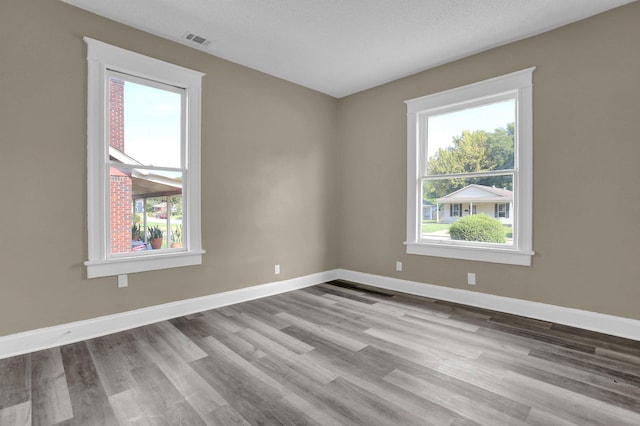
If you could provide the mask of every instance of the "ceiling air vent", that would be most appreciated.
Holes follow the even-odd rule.
[[[186,39],[192,42],[200,45],[205,46],[209,44],[209,40],[205,38],[192,33],[188,33],[183,37]]]

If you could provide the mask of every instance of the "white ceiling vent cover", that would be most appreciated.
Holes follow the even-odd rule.
[[[204,46],[208,45],[210,42],[209,40],[203,37],[189,32],[184,37],[185,39],[197,44]]]

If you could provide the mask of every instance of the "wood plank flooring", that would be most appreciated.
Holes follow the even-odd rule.
[[[640,342],[603,335],[556,324],[336,281],[297,291],[196,314],[74,344],[0,360],[0,426],[9,425],[482,425],[640,425]]]

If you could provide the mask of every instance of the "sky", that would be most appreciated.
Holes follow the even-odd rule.
[[[511,99],[477,107],[429,117],[428,126],[428,158],[431,158],[436,151],[440,148],[445,148],[452,145],[452,138],[456,136],[460,136],[464,130],[483,130],[488,132],[492,132],[497,128],[506,128],[507,123],[511,122],[515,122],[515,100]]]
[[[180,94],[143,85],[125,81],[124,88],[125,106],[124,110],[125,136],[125,153],[145,165],[180,168],[181,102]]]

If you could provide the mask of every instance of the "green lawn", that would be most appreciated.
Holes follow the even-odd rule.
[[[432,233],[443,230],[447,230],[450,228],[451,224],[438,223],[434,220],[422,220],[422,233],[427,234]],[[513,238],[513,231],[511,226],[504,226],[505,234],[506,238],[511,239]]]
[[[438,223],[437,224],[435,220],[423,220],[422,223],[422,233],[431,233],[442,230],[447,230],[449,229],[451,224]]]

